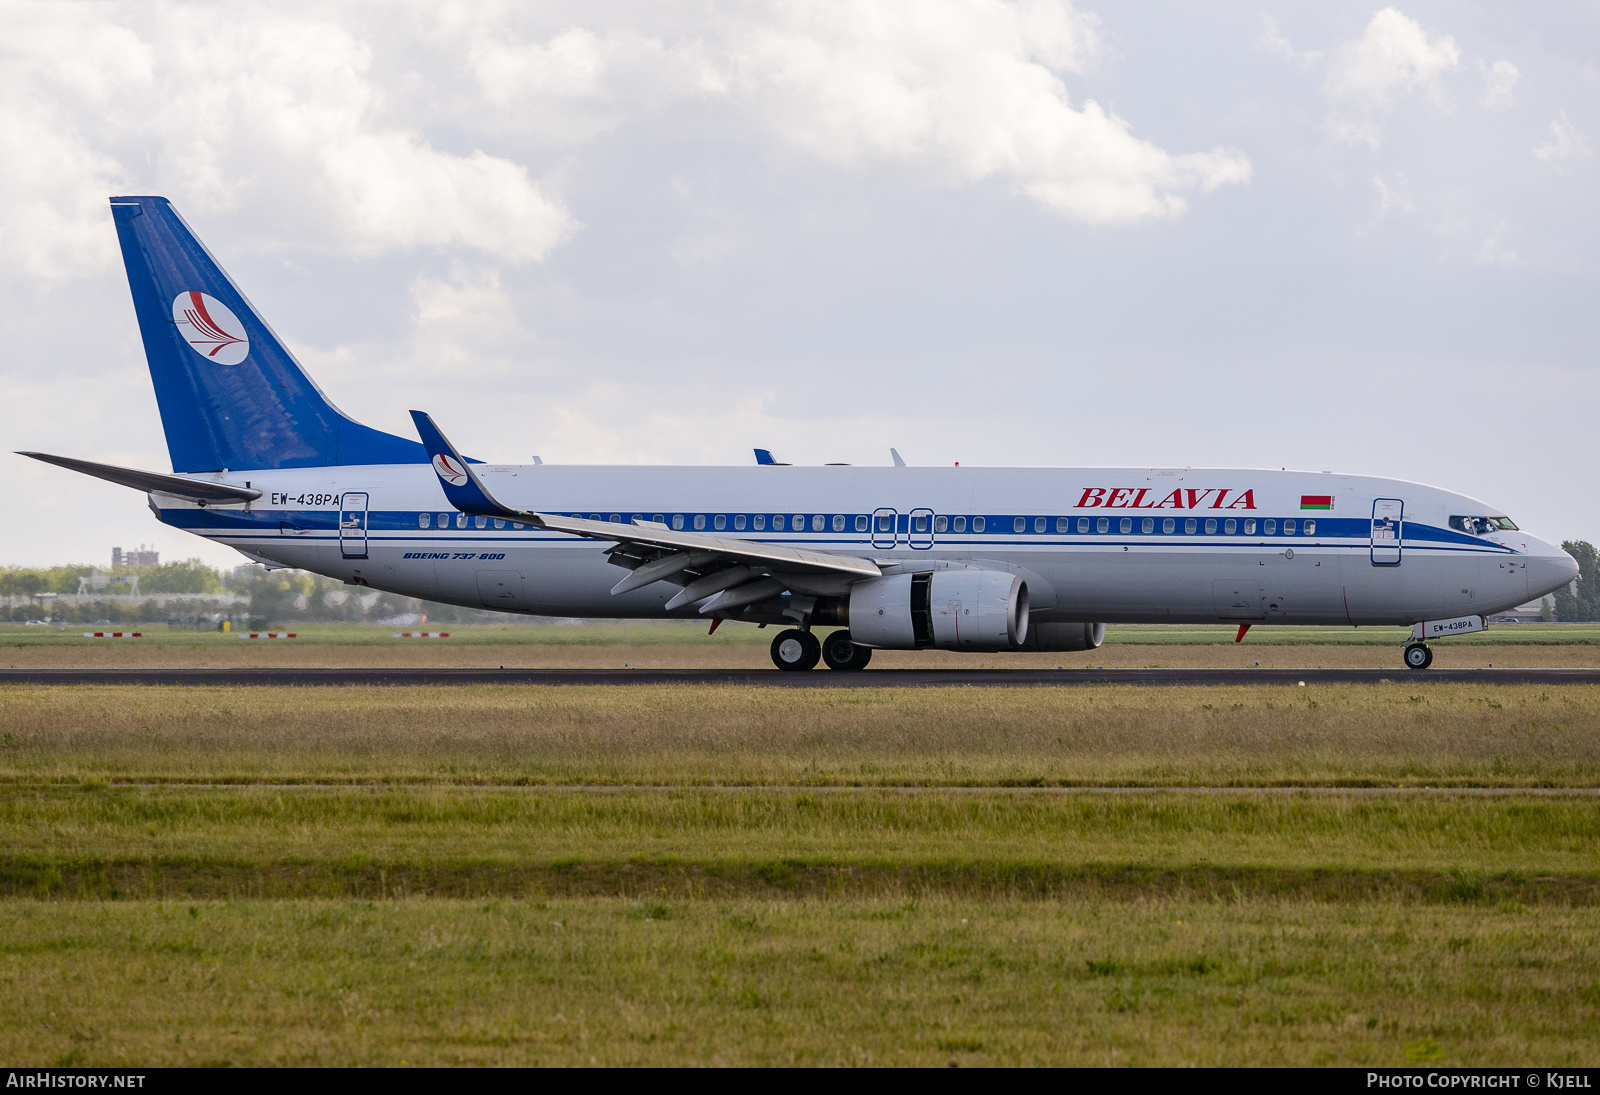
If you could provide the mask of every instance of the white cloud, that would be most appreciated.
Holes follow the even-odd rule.
[[[365,42],[330,15],[262,8],[109,4],[10,8],[0,74],[8,108],[0,116],[0,138],[8,151],[0,170],[0,248],[33,277],[65,276],[114,263],[114,238],[108,231],[105,199],[111,192],[162,190],[190,209],[228,209],[249,202],[259,210],[264,240],[370,255],[406,248],[464,246],[513,262],[541,259],[576,227],[570,216],[520,164],[479,151],[459,155],[434,148],[415,128],[390,117]]]
[[[1178,214],[1187,207],[1180,191],[1248,181],[1250,161],[1232,148],[1175,155],[1133,135],[1130,124],[1093,100],[1074,106],[1061,74],[1085,72],[1104,53],[1095,18],[1057,0],[1009,4],[952,0],[886,0],[770,4],[729,11],[680,39],[566,30],[541,43],[512,43],[500,27],[479,27],[486,39],[469,50],[484,95],[504,117],[568,116],[582,108],[596,129],[655,114],[669,100],[714,129],[723,123],[754,132],[784,151],[850,171],[897,170],[952,187],[1000,178],[1062,216],[1091,223],[1123,223]]]
[[[1570,160],[1587,160],[1593,155],[1584,137],[1568,119],[1566,112],[1562,111],[1558,117],[1549,124],[1551,140],[1532,149],[1534,156],[1544,162],[1553,166],[1559,166]]]
[[[1498,61],[1484,70],[1485,90],[1479,102],[1495,110],[1512,105],[1516,88],[1521,81],[1521,73],[1515,65],[1508,61]]]
[[[1383,123],[1401,96],[1419,90],[1438,103],[1444,101],[1440,77],[1460,66],[1460,52],[1449,35],[1430,39],[1420,24],[1391,6],[1376,12],[1359,40],[1342,44],[1333,55],[1324,89],[1335,110],[1329,120],[1330,131],[1339,139],[1376,147],[1381,143]]]
[[[1514,251],[1504,248],[1501,243],[1506,229],[1505,222],[1500,222],[1492,234],[1485,239],[1479,249],[1476,259],[1478,266],[1498,266],[1509,269],[1517,265],[1519,261],[1518,255]]]
[[[1393,212],[1408,214],[1416,210],[1411,198],[1409,179],[1402,173],[1397,175],[1393,186],[1380,177],[1374,177],[1372,181],[1378,192],[1378,206],[1377,215],[1380,219]]]
[[[1257,41],[1257,47],[1284,60],[1308,68],[1322,58],[1322,51],[1297,51],[1283,32],[1278,20],[1269,15],[1263,14],[1263,30]]]

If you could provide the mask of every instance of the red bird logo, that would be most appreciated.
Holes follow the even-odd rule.
[[[445,454],[440,454],[433,457],[432,465],[441,479],[454,486],[464,485],[468,479],[466,471],[455,459]]]
[[[198,291],[185,291],[175,298],[172,309],[173,319],[185,339],[197,353],[217,364],[238,365],[249,354],[249,341],[242,324],[231,310],[215,298]]]

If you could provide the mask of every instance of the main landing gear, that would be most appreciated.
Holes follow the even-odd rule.
[[[813,669],[820,659],[834,670],[859,670],[865,668],[871,658],[872,649],[854,644],[847,630],[835,631],[822,643],[811,633],[790,628],[776,636],[771,646],[771,656],[774,663],[781,671],[800,671]]]
[[[1403,657],[1407,667],[1414,670],[1423,670],[1431,666],[1433,659],[1433,653],[1430,647],[1424,643],[1415,641],[1407,644],[1403,652]]]
[[[870,660],[873,649],[854,644],[848,630],[832,632],[822,644],[822,659],[830,669],[845,671],[855,671],[864,669]]]
[[[790,629],[777,634],[771,645],[771,656],[774,663],[780,670],[791,671],[810,670],[816,665],[821,655],[821,645],[814,635],[796,629]]]

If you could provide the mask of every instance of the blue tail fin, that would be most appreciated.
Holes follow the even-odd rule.
[[[424,463],[429,459],[421,444],[358,424],[333,407],[165,198],[149,196],[110,199],[174,471],[191,472],[363,464]]]

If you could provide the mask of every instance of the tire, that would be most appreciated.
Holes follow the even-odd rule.
[[[781,671],[803,671],[813,669],[821,656],[821,644],[812,634],[795,629],[790,629],[777,634],[771,645],[771,656],[774,663]]]
[[[1415,670],[1424,670],[1431,666],[1433,659],[1433,653],[1430,647],[1422,643],[1413,643],[1407,645],[1404,651],[1404,661],[1408,668]]]
[[[858,671],[865,668],[871,657],[871,648],[859,646],[853,643],[847,630],[832,632],[821,644],[821,658],[830,669],[842,671]]]

